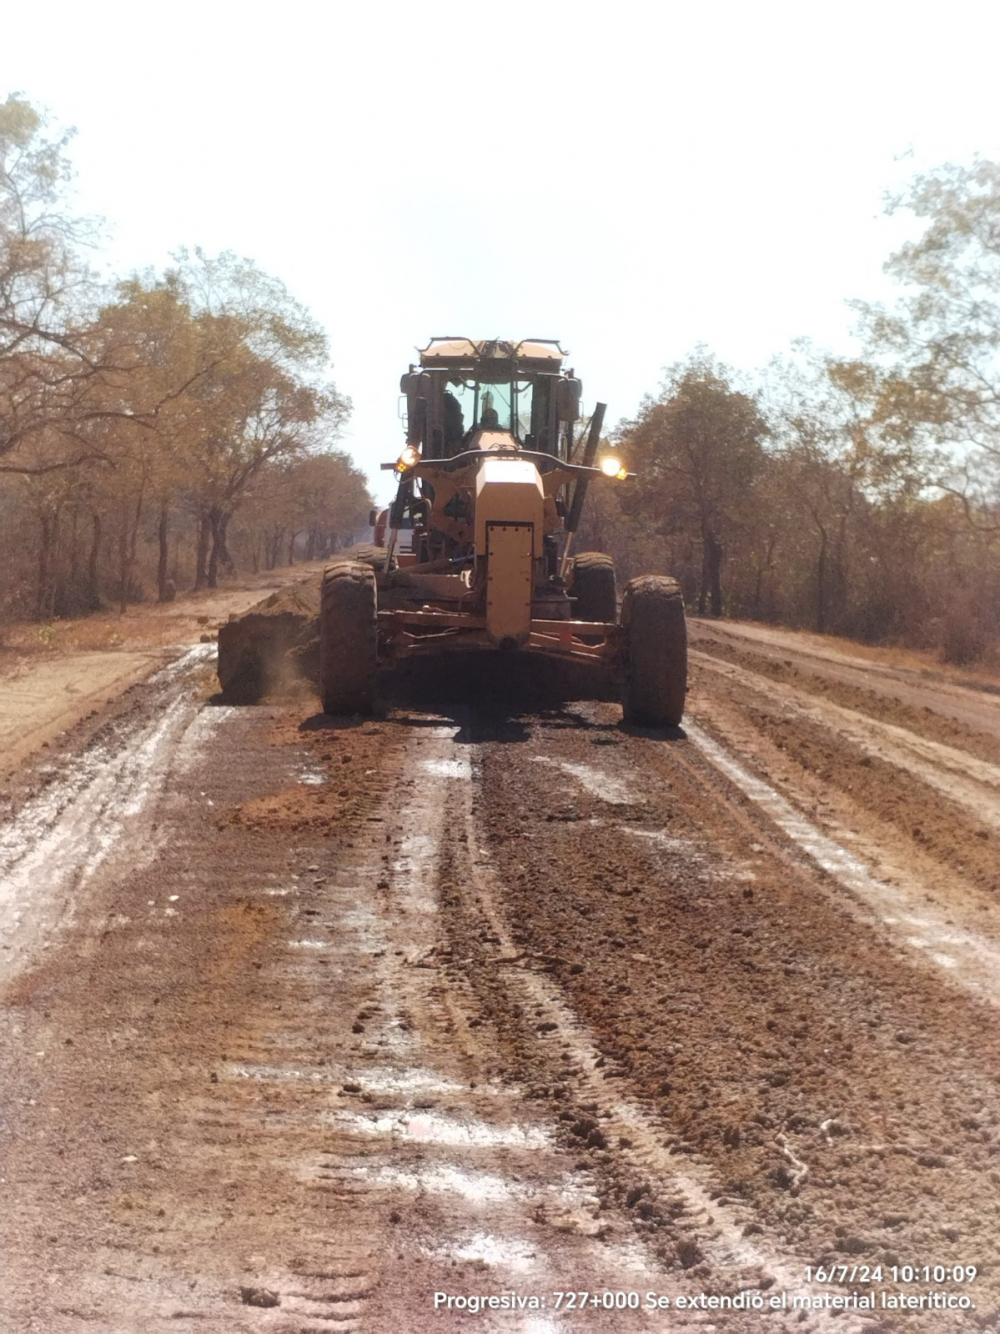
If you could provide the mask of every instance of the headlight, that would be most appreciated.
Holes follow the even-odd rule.
[[[413,467],[420,462],[420,453],[414,446],[407,446],[400,455],[396,465],[396,471],[403,472]]]
[[[625,473],[619,460],[613,456],[607,456],[601,460],[600,465],[601,470],[607,477],[616,478],[621,476]]]

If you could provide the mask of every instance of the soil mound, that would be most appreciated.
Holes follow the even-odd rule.
[[[242,615],[232,619],[219,630],[218,675],[224,696],[232,702],[251,703],[273,690],[303,677],[315,681],[318,671],[320,576],[314,576],[275,592]]]

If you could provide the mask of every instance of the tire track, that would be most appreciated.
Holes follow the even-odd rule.
[[[203,714],[190,687],[198,671],[214,652],[214,645],[197,645],[151,677],[142,690],[144,708],[114,722],[100,739],[61,771],[52,765],[47,787],[26,802],[15,817],[0,826],[0,982],[25,965],[37,940],[57,926],[67,929],[75,919],[78,900],[102,865],[124,847],[134,867],[153,858],[159,841],[151,814],[173,765],[184,750],[195,755],[206,740],[206,730],[222,721],[224,710]],[[197,721],[200,730],[189,735]]]
[[[892,883],[874,873],[872,868],[824,833],[772,787],[743,766],[696,723],[689,719],[685,728],[690,738],[716,768],[759,807],[777,827],[825,873],[846,889],[863,908],[873,911],[875,920],[891,930],[895,939],[945,971],[949,978],[994,1005],[1000,1005],[1000,947],[983,935],[956,927],[951,910],[937,911],[928,905],[924,886],[915,882]]]
[[[699,653],[692,653],[692,659],[715,674],[767,695],[772,703],[779,699],[789,716],[815,722],[848,739],[866,754],[886,761],[916,776],[946,797],[969,810],[975,817],[996,830],[1000,830],[1000,766],[990,764],[953,747],[921,737],[905,729],[828,701],[819,701],[807,692],[786,684],[777,684],[767,678]]]
[[[806,1264],[760,1227],[756,1215],[722,1199],[716,1172],[696,1155],[685,1154],[681,1168],[671,1127],[628,1098],[618,1095],[608,1076],[616,1073],[545,968],[518,945],[507,919],[508,888],[484,838],[485,829],[470,791],[464,802],[464,832],[453,846],[452,874],[456,867],[475,904],[471,932],[477,934],[476,919],[484,920],[490,948],[476,968],[493,970],[500,983],[491,990],[501,992],[512,1012],[530,1015],[542,1061],[560,1074],[574,1105],[590,1109],[592,1123],[600,1128],[601,1143],[616,1144],[614,1173],[618,1178],[647,1184],[632,1191],[640,1197],[648,1189],[670,1220],[683,1261],[679,1270],[648,1278],[674,1297],[700,1285],[707,1291],[725,1292],[783,1290],[820,1293],[802,1280]],[[628,802],[644,801],[629,778],[596,765],[533,754],[522,759],[561,768],[584,791],[615,810]],[[836,1328],[860,1332],[865,1325],[840,1315]],[[768,1312],[768,1328],[786,1328],[780,1312]],[[826,1328],[829,1313],[813,1313],[813,1328]],[[684,1267],[702,1266],[695,1281],[684,1277]],[[484,757],[482,746],[473,771],[479,778]],[[791,1317],[787,1329],[802,1327]],[[626,825],[628,833],[648,832]]]
[[[996,1250],[988,1224],[989,1185],[979,1176],[994,1139],[987,1121],[999,1054],[988,1010],[944,969],[914,968],[868,911],[859,911],[837,880],[724,771],[691,737],[663,740],[622,730],[612,709],[575,705],[564,718],[532,730],[531,745],[488,748],[489,804],[480,818],[479,839],[497,870],[492,901],[511,906],[487,926],[505,966],[504,987],[532,1024],[552,1024],[553,1067],[568,1042],[573,1060],[563,1080],[572,1089],[592,1072],[598,1082],[590,1103],[611,1112],[615,1088],[653,1130],[654,1169],[637,1162],[631,1182],[649,1181],[668,1198],[670,1166],[704,1183],[713,1216],[721,1212],[767,1256],[776,1233],[800,1291],[806,1256],[829,1266],[857,1254],[870,1264],[907,1246],[933,1246],[937,1227],[948,1228],[988,1271]],[[689,1205],[678,1212],[679,1226],[712,1262],[713,1237]],[[514,978],[518,968],[539,978],[529,998]],[[647,1143],[626,1123],[629,1154]],[[582,1022],[592,1051],[581,1050],[572,1029]],[[976,1303],[986,1320],[997,1284]],[[543,776],[547,770],[566,776],[556,789]],[[562,995],[570,1009],[552,1012],[551,999]],[[934,1184],[919,1178],[939,1163]]]

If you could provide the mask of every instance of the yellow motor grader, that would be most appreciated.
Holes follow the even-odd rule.
[[[399,485],[370,560],[345,560],[329,565],[323,577],[320,623],[320,692],[327,714],[370,712],[384,677],[409,659],[488,654],[502,659],[544,657],[571,665],[574,697],[621,698],[626,721],[649,726],[677,725],[683,715],[687,672],[686,628],[680,588],[672,578],[648,574],[626,583],[619,612],[614,564],[604,552],[572,553],[588,484],[594,479],[622,481],[632,476],[611,456],[596,463],[605,406],[597,403],[585,435],[573,439],[580,417],[581,387],[556,340],[530,339],[517,343],[449,337],[432,339],[401,380],[407,427],[405,448],[393,464]]]

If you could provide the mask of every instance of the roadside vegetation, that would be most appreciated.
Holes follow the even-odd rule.
[[[948,662],[1000,664],[1000,164],[980,160],[967,168],[948,166],[917,179],[892,209],[908,209],[923,226],[923,235],[889,258],[887,269],[902,285],[895,308],[856,303],[863,354],[855,360],[836,359],[801,342],[755,377],[740,376],[703,349],[668,370],[657,394],[646,397],[634,419],[620,424],[614,443],[643,481],[632,489],[592,489],[579,543],[612,552],[625,578],[648,569],[668,569],[681,579],[688,605],[702,613],[752,618],[861,640],[937,649]]]
[[[278,280],[236,255],[179,251],[167,272],[135,274],[116,282],[100,281],[86,261],[96,228],[71,212],[67,137],[50,134],[43,116],[18,94],[0,105],[0,570],[0,620],[32,616],[45,620],[148,599],[170,600],[178,588],[216,587],[222,575],[324,556],[366,531],[370,501],[365,480],[336,442],[351,405],[330,380],[326,335]]]
[[[844,361],[802,342],[754,376],[738,374],[702,347],[666,371],[662,383],[616,431],[613,442],[643,481],[632,488],[592,488],[577,546],[608,550],[623,576],[664,569],[679,576],[690,608],[706,614],[753,618],[867,641],[938,650],[949,662],[1000,664],[1000,164],[979,160],[921,175],[890,208],[908,210],[919,222],[915,237],[886,262],[902,293],[893,308],[855,302],[861,353]],[[322,557],[366,533],[370,499],[363,476],[336,444],[351,404],[330,381],[325,333],[277,280],[236,255],[178,251],[169,269],[101,282],[86,262],[96,229],[71,210],[68,144],[22,96],[13,94],[0,110],[0,618],[51,618],[173,596],[176,589],[214,587],[226,575]]]

